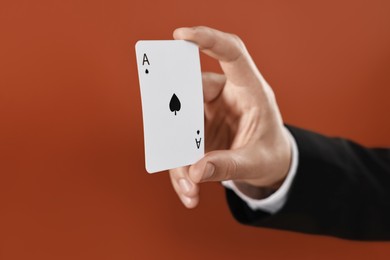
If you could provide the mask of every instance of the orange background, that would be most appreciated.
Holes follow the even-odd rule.
[[[41,0],[1,0],[0,5],[0,259],[140,259],[154,258],[187,259],[213,258],[228,259],[347,259],[386,259],[390,254],[390,244],[354,242],[332,238],[241,226],[233,220],[226,205],[223,188],[217,183],[203,185],[200,206],[194,210],[187,210],[180,203],[170,185],[167,172],[149,176],[144,169],[141,108],[134,49],[135,42],[140,39],[170,39],[173,29],[180,26],[207,25],[238,34],[242,37],[257,64],[274,89],[286,122],[332,135],[348,137],[366,145],[389,146],[390,76],[390,2],[385,0],[349,1],[272,0],[266,1],[222,1],[72,0],[63,1]],[[217,62],[202,56],[202,65],[204,70],[218,70]]]

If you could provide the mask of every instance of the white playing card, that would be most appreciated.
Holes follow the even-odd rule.
[[[193,164],[204,156],[204,117],[202,83],[199,53],[198,47],[191,42],[179,40],[157,40],[155,41],[138,41],[136,45],[136,53],[141,94],[144,130],[145,160],[147,172],[151,173]]]

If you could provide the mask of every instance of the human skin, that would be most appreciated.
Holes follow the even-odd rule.
[[[243,42],[238,36],[202,26],[176,29],[173,34],[174,39],[191,41],[198,45],[202,52],[219,61],[223,74],[219,74],[211,72],[202,72],[202,78],[204,98],[205,122],[205,156],[193,165],[170,170],[170,175],[173,187],[186,208],[195,208],[199,202],[200,184],[204,182],[232,180],[241,191],[252,198],[259,199],[267,196],[278,188],[285,178],[289,169],[291,160],[291,144],[278,107],[273,90],[265,80],[252,59]]]

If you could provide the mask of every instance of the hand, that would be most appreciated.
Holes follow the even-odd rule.
[[[269,194],[269,189],[277,189],[283,181],[289,169],[291,158],[291,149],[287,133],[272,90],[255,65],[244,44],[237,36],[205,27],[195,27],[193,28],[179,28],[174,31],[173,36],[176,39],[192,41],[197,44],[202,52],[218,60],[224,74],[219,74],[208,72],[202,74],[205,112],[205,145],[206,153],[204,157],[193,165],[170,170],[172,185],[185,206],[189,208],[195,207],[199,201],[199,183],[213,181],[234,180],[237,186],[245,193],[251,196],[261,198],[264,190]]]

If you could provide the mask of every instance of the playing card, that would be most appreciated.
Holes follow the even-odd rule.
[[[151,173],[193,164],[204,156],[204,117],[202,83],[199,53],[198,47],[191,42],[180,40],[156,40],[154,41],[138,41],[136,45],[136,54],[142,103],[146,171]]]

